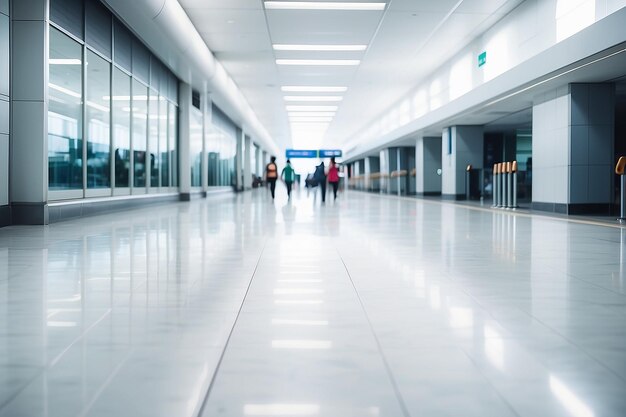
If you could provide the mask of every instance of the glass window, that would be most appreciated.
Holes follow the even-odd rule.
[[[87,51],[86,115],[87,121],[87,188],[107,188],[111,187],[110,178],[110,75],[110,63],[106,61],[91,51]]]
[[[148,100],[148,88],[138,81],[133,79],[133,87],[132,116],[133,120],[132,127],[133,169],[134,187],[146,187],[146,161],[147,139]]]
[[[150,179],[150,187],[159,187],[159,158],[158,160],[159,152],[159,104],[158,95],[155,90],[150,89],[149,114],[148,135],[149,141],[148,145],[149,153]]]
[[[130,165],[131,161],[130,154],[131,106],[130,94],[131,96],[131,77],[116,67],[114,71],[113,94],[113,139],[115,183],[115,187],[130,187]]]
[[[159,163],[161,171],[161,187],[169,187],[170,183],[169,178],[169,172],[170,168],[169,161],[168,132],[168,103],[163,96],[159,96],[159,153],[160,157]]]
[[[202,113],[195,108],[192,107],[190,117],[190,155],[191,177],[191,187],[201,187],[201,178],[203,142],[203,132]]]
[[[82,112],[82,46],[54,28],[50,28],[49,51],[49,78],[48,91],[49,99],[48,122],[48,146],[49,188],[53,190],[74,189],[83,189],[83,183]]]
[[[178,139],[178,108],[174,104],[170,103],[169,106],[169,115],[168,119],[169,127],[169,143],[171,171],[171,184],[174,188],[178,186],[178,163],[177,165],[178,157],[177,151]]]

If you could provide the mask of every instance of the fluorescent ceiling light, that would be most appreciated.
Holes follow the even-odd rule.
[[[386,3],[382,2],[371,3],[359,2],[348,2],[302,1],[264,1],[265,9],[301,10],[358,10],[373,11],[384,10]]]
[[[347,91],[347,87],[341,86],[284,86],[280,88],[284,92],[343,92]]]
[[[313,102],[338,102],[343,100],[343,96],[284,96],[284,101],[292,101]]]
[[[337,111],[338,107],[339,106],[325,105],[287,105],[286,108],[287,111]]]
[[[330,122],[332,121],[332,117],[291,117],[290,120],[292,122]]]
[[[49,64],[54,65],[81,65],[82,61],[79,59],[70,59],[54,58],[50,58],[49,60]]]
[[[336,113],[334,112],[289,112],[288,115],[290,117],[334,117]]]
[[[316,45],[294,44],[273,44],[273,49],[279,51],[364,51],[367,47],[367,45]]]
[[[360,64],[360,60],[348,59],[276,59],[276,64],[279,65],[306,66],[356,66]]]

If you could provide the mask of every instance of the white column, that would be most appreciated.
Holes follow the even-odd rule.
[[[178,143],[179,151],[179,187],[180,199],[184,201],[189,201],[190,197],[191,183],[190,150],[190,133],[192,97],[192,90],[190,85],[180,81],[179,86],[179,145]]]
[[[442,130],[442,198],[447,199],[461,199],[465,198],[465,176],[467,165],[471,165],[477,169],[482,169],[484,156],[483,151],[484,145],[483,130],[483,126],[453,126]]]
[[[12,17],[11,104],[11,117],[12,125],[10,179],[10,197],[12,208],[12,219],[14,224],[48,224],[48,150],[47,127],[48,99],[47,93],[48,83],[48,29],[49,7],[48,0],[32,0],[28,1],[13,1]]]
[[[10,54],[9,47],[9,31],[10,25],[8,0],[3,0],[0,3],[0,227],[10,225],[9,189],[9,136],[10,98],[9,94],[10,86],[9,74],[10,70],[9,65],[9,58]]]
[[[203,144],[202,159],[201,170],[202,168],[201,177],[201,181],[203,194],[206,198],[206,192],[208,188],[208,163],[209,135],[211,120],[211,102],[208,93],[202,93],[203,132]]]
[[[237,145],[235,163],[236,191],[243,191],[243,163],[244,157],[242,153],[243,152],[244,138],[244,133],[241,129],[237,129]]]

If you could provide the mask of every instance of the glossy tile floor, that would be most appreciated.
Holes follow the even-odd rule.
[[[298,195],[288,204],[281,188],[274,204],[264,190],[70,221],[45,227],[13,227],[0,229],[0,417],[143,416],[330,416],[334,417],[479,416],[564,416],[579,417],[626,416],[626,231],[616,228],[407,199],[348,192],[322,208],[314,196]]]

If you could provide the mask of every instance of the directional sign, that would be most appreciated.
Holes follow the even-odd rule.
[[[301,150],[287,149],[286,152],[286,158],[290,159],[291,158],[317,158],[318,156],[318,151],[316,150]]]
[[[481,67],[486,64],[487,59],[487,55],[486,50],[478,55],[478,67]]]
[[[342,157],[342,151],[340,150],[319,150],[319,157],[322,158],[338,157]]]

